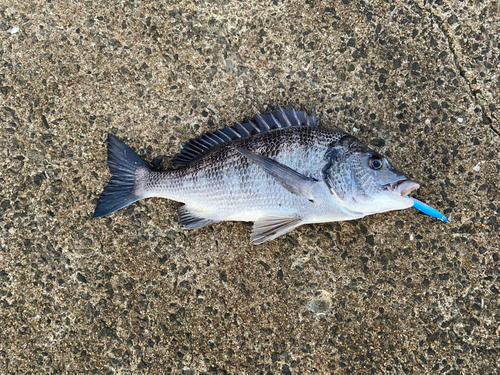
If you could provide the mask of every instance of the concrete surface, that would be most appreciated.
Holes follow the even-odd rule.
[[[0,151],[1,155],[0,228],[0,373],[136,373],[213,374],[410,373],[487,374],[500,372],[499,164],[500,71],[499,6],[497,1],[305,1],[185,1],[173,4],[153,1],[4,1],[0,5]],[[104,141],[109,131],[124,139],[146,159],[167,168],[170,158],[192,137],[265,109],[276,102],[316,107],[325,125],[342,127],[372,145],[422,186],[416,195],[452,217],[448,225],[412,210],[375,215],[359,221],[306,226],[263,246],[249,245],[250,224],[222,223],[189,233],[179,229],[175,202],[157,199],[144,200],[107,218],[91,220],[97,198],[109,179]]]

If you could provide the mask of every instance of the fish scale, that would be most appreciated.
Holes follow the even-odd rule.
[[[185,203],[178,209],[180,224],[186,229],[194,229],[222,221],[255,221],[250,238],[255,245],[276,238],[303,224],[357,219],[370,214],[411,207],[414,203],[406,194],[420,186],[393,168],[387,159],[367,147],[356,138],[339,129],[331,129],[320,126],[314,111],[310,116],[303,110],[296,111],[290,104],[284,111],[278,104],[275,111],[257,115],[250,121],[235,124],[189,141],[171,162],[180,168],[164,171],[155,170],[115,136],[108,135],[108,165],[112,174],[111,180],[99,198],[94,217],[105,216],[138,200],[150,197],[162,197]]]

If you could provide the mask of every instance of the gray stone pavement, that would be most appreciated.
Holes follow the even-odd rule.
[[[135,373],[212,374],[411,373],[486,374],[499,372],[500,332],[499,200],[500,142],[499,4],[494,1],[271,1],[185,1],[178,3],[143,1],[6,1],[0,2],[0,208],[0,373]],[[249,223],[225,222],[187,233],[179,228],[175,202],[159,199],[144,200],[101,220],[91,218],[98,197],[110,176],[106,164],[105,134],[115,133],[147,160],[165,168],[188,139],[252,115],[278,102],[316,108],[325,126],[344,128],[389,157],[398,168],[422,184],[415,196],[451,216],[447,225],[411,209],[371,216],[358,221],[303,226],[288,235],[260,246],[249,245]]]

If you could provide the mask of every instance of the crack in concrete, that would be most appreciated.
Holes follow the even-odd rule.
[[[446,23],[447,22],[444,18],[444,14],[440,14],[436,9],[432,9],[430,5],[424,5],[420,0],[415,0],[415,3],[421,10],[425,9],[435,18],[438,26],[447,41],[449,50],[451,51],[453,63],[461,76],[464,80],[468,89],[470,95],[473,100],[474,104],[480,108],[484,119],[485,117],[489,122],[490,128],[500,137],[500,129],[496,126],[492,115],[487,111],[485,101],[478,95],[480,86],[478,87],[473,87],[473,85],[467,76],[469,72],[465,69],[463,65],[459,63],[459,54],[457,45],[450,28]]]

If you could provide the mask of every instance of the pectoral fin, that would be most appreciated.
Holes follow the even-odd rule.
[[[263,156],[241,148],[237,148],[236,150],[261,168],[273,178],[280,185],[292,193],[307,199],[316,205],[313,192],[315,186],[318,182],[316,179],[307,177],[293,169],[267,157]]]
[[[261,244],[264,242],[272,240],[291,231],[302,224],[302,220],[294,217],[268,216],[264,216],[255,222],[250,238],[254,245]]]

